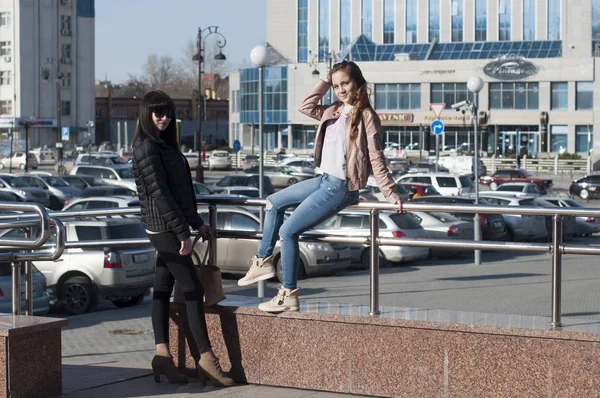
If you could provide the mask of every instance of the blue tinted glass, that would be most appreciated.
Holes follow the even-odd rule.
[[[384,0],[384,8],[383,12],[384,24],[384,44],[390,43],[394,43],[394,32],[395,10],[395,0]]]
[[[487,41],[487,0],[475,0],[475,41]]]
[[[372,0],[362,0],[362,24],[361,22],[362,34],[366,37],[370,39],[372,38],[372,10],[373,6],[372,4]]]
[[[440,0],[429,0],[429,43],[435,40],[439,41],[440,37]]]
[[[561,0],[548,0],[548,40],[561,40],[561,13],[560,8],[561,4]]]
[[[453,42],[458,42],[463,40],[463,25],[464,21],[463,10],[464,3],[463,0],[452,0],[451,7],[451,14],[452,16],[451,20],[452,28],[452,36],[451,38]]]
[[[591,17],[592,25],[592,40],[600,40],[600,0],[592,0],[592,13]]]
[[[350,44],[351,38],[351,30],[350,32],[351,24],[350,18],[351,8],[351,0],[340,0],[340,49],[343,50]]]
[[[325,61],[329,55],[329,0],[319,0],[319,53],[318,57],[321,62]]]
[[[523,0],[523,40],[535,40],[535,22],[536,18],[535,11],[535,0]]]

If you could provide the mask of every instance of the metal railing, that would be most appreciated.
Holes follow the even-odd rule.
[[[370,293],[370,315],[380,315],[379,292],[379,246],[403,246],[437,248],[455,248],[476,250],[546,253],[551,254],[552,280],[551,324],[553,328],[561,327],[561,293],[562,255],[569,254],[600,255],[600,247],[573,245],[566,246],[563,241],[563,217],[567,216],[600,218],[600,209],[578,208],[546,208],[479,205],[465,205],[426,203],[404,204],[404,211],[427,211],[490,214],[501,214],[553,216],[552,243],[480,241],[410,238],[388,238],[379,236],[378,221],[380,211],[396,211],[398,206],[382,202],[362,202],[349,209],[370,210],[370,235],[366,237],[353,237],[310,234],[310,236],[301,236],[300,240],[317,242],[363,244],[371,246]],[[224,230],[216,230],[217,205],[256,206],[265,206],[266,199],[239,199],[216,197],[214,199],[203,198],[203,204],[208,205],[209,213],[209,222],[217,238],[262,239],[262,232]],[[64,229],[58,220],[76,217],[138,215],[140,211],[139,207],[77,211],[51,212],[49,220],[57,224],[57,230]],[[69,241],[58,244],[54,256],[65,248],[116,245],[125,245],[130,246],[150,243],[148,239],[116,239],[80,242]],[[21,214],[17,215],[0,215],[0,227],[7,228],[25,225],[33,215]],[[216,264],[217,254],[217,241],[209,246],[211,263]],[[15,258],[23,258],[30,259],[33,253],[17,253]],[[0,210],[5,209],[0,202]]]

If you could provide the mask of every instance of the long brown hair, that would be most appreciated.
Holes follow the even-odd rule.
[[[345,60],[334,65],[328,75],[329,80],[331,83],[331,78],[334,73],[341,70],[346,72],[354,81],[356,83],[357,89],[350,101],[354,108],[351,123],[351,133],[350,137],[352,142],[355,142],[358,134],[358,127],[362,118],[363,111],[366,109],[372,109],[369,98],[367,83],[360,69],[356,63]]]

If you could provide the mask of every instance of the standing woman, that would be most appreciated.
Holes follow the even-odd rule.
[[[133,140],[133,164],[142,217],[141,221],[148,234],[150,241],[157,251],[152,309],[152,323],[156,346],[156,354],[152,361],[155,382],[159,382],[163,373],[171,383],[186,383],[187,378],[179,373],[175,367],[168,348],[169,312],[169,303],[175,280],[180,284],[184,294],[189,325],[200,355],[198,366],[199,377],[209,377],[215,386],[229,386],[235,384],[231,378],[224,376],[218,360],[212,352],[207,329],[203,303],[204,291],[191,257],[192,247],[190,227],[198,230],[203,239],[210,239],[210,229],[197,213],[197,205],[189,166],[178,146],[176,131],[175,106],[173,100],[163,91],[151,91],[143,97],[139,111],[139,121]]]
[[[387,201],[403,208],[393,180],[389,177],[383,153],[381,130],[378,116],[370,104],[366,82],[359,67],[353,62],[344,61],[334,65],[328,76],[328,81],[321,80],[300,106],[301,112],[319,121],[315,141],[314,152],[315,166],[320,167],[323,172],[321,176],[295,184],[268,197],[262,240],[257,254],[249,262],[250,268],[245,277],[238,281],[238,285],[243,286],[273,277],[276,273],[273,263],[273,250],[279,236],[281,240],[281,260],[283,285],[273,299],[259,305],[259,309],[268,312],[299,311],[297,280],[300,259],[298,243],[299,235],[349,206],[359,202],[359,189],[366,187],[368,177],[372,172]],[[327,106],[319,105],[320,101],[332,86],[339,101]],[[293,206],[298,206],[284,223],[285,210]]]

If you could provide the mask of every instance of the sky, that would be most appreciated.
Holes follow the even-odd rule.
[[[236,67],[244,64],[249,67],[249,53],[255,45],[266,44],[266,0],[95,0],[95,75],[97,80],[109,80],[114,83],[127,82],[129,75],[141,76],[148,54],[168,55],[177,61],[183,57],[186,45],[191,40],[195,43],[199,27],[204,28],[214,25],[219,26],[219,32],[223,33],[227,41],[223,51],[229,64]],[[218,36],[214,34],[206,38],[206,47],[214,47]]]

